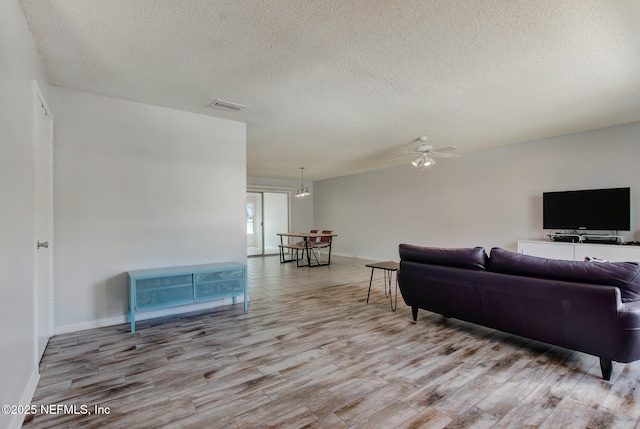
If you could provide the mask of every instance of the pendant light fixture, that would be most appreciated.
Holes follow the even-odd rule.
[[[304,171],[305,167],[300,167],[301,173],[301,187],[296,192],[296,197],[305,197],[311,194],[308,189],[309,188],[305,188],[304,183]]]

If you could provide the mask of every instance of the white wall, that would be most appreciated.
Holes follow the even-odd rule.
[[[20,404],[30,400],[38,378],[36,360],[34,317],[34,255],[33,154],[33,126],[32,79],[36,79],[46,98],[48,98],[48,87],[36,48],[18,1],[1,1],[0,7],[0,238],[0,404]],[[0,414],[0,428],[17,427],[22,420],[21,416]]]
[[[79,92],[53,86],[51,101],[56,119],[54,161],[55,297],[54,314],[57,333],[124,322],[127,309],[127,270],[226,261],[246,262],[245,192],[246,188],[246,127],[243,123]]]
[[[338,235],[334,242],[334,252],[377,259],[398,260],[398,243],[450,247],[481,245],[488,249],[495,246],[516,250],[517,239],[542,239],[545,232],[542,228],[542,192],[550,191],[631,186],[632,195],[632,232],[623,233],[626,240],[640,240],[640,175],[638,165],[640,158],[640,122],[631,124],[471,153],[459,159],[441,159],[433,168],[422,171],[407,164],[385,169],[314,182],[314,218],[316,224],[331,227]]]

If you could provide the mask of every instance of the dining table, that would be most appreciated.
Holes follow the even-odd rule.
[[[302,266],[312,267],[330,265],[332,244],[333,239],[338,234],[330,233],[317,233],[290,232],[286,233],[277,233],[280,238],[280,263],[295,262],[298,267],[304,267]],[[328,249],[326,260],[322,260],[319,251],[324,248]],[[284,241],[285,237],[290,238],[299,239],[294,243],[289,243],[290,240]],[[287,258],[285,252],[293,251],[295,256]]]

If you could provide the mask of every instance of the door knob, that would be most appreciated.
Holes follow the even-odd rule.
[[[47,248],[49,247],[49,243],[47,241],[43,242],[37,241],[37,249],[38,249],[42,248],[40,247]]]

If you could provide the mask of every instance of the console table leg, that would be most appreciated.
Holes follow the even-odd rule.
[[[135,334],[135,292],[136,284],[135,280],[130,280],[128,288],[129,297],[128,310],[128,320],[130,324],[130,332]]]
[[[417,321],[418,309],[418,307],[416,306],[412,306],[412,312],[413,320],[416,321]]]

